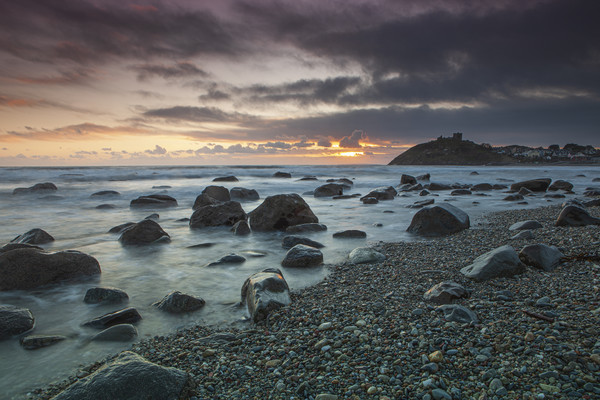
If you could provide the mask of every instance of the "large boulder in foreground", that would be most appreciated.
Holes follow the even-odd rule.
[[[583,208],[578,206],[572,205],[568,205],[564,207],[559,215],[555,224],[557,226],[576,226],[596,225],[600,225],[600,219],[593,217]]]
[[[0,291],[7,290],[25,290],[80,277],[99,274],[101,270],[98,262],[95,258],[81,252],[69,250],[52,253],[30,248],[23,248],[13,250],[0,254]]]
[[[239,221],[246,220],[247,216],[240,203],[236,201],[226,201],[228,202],[205,206],[198,209],[192,214],[189,224],[190,228],[198,228],[216,226],[233,226]]]
[[[518,255],[519,259],[525,264],[546,271],[552,271],[560,264],[562,256],[564,257],[563,253],[554,246],[550,246],[543,244],[532,244],[524,247]]]
[[[17,335],[25,332],[33,328],[34,324],[34,317],[30,310],[24,308],[20,308],[12,305],[0,305],[0,340],[6,339],[14,335]]]
[[[257,208],[248,214],[250,225],[253,231],[262,231],[285,230],[290,226],[309,223],[318,223],[318,219],[303,198],[296,194],[280,194],[268,197]]]
[[[541,179],[536,179],[518,182],[514,183],[510,186],[510,190],[515,192],[520,190],[521,188],[525,188],[533,192],[545,192],[548,188],[552,180],[549,178],[539,178]]]
[[[512,246],[505,245],[484,254],[475,259],[473,263],[461,269],[460,272],[467,277],[479,281],[485,281],[501,277],[510,277],[525,272],[525,265],[523,264]]]
[[[287,252],[281,264],[282,266],[286,267],[303,268],[310,267],[322,264],[323,260],[323,255],[321,251],[316,248],[302,244],[297,244]]]
[[[52,236],[42,229],[38,228],[34,228],[23,234],[18,236],[11,241],[11,243],[26,244],[36,245],[41,244],[46,244],[54,241],[55,240]]]
[[[461,231],[470,227],[470,223],[469,216],[464,212],[458,208],[449,204],[439,204],[421,209],[414,215],[410,225],[406,231],[425,236],[438,236],[447,235]]]
[[[252,320],[257,322],[266,318],[270,312],[279,308],[291,304],[288,285],[279,269],[272,268],[268,268],[247,278],[242,287],[241,294],[241,299],[242,303],[246,303],[248,311]]]
[[[151,400],[176,400],[184,397],[184,389],[188,380],[187,372],[170,367],[164,367],[150,362],[132,352],[126,351],[88,376],[80,379],[53,398],[55,400],[89,400],[110,399]]]
[[[171,196],[160,194],[152,194],[154,195],[141,196],[135,199],[130,202],[130,207],[136,207],[140,208],[145,207],[174,207],[178,205],[177,200]]]
[[[120,236],[119,241],[124,245],[144,245],[159,242],[169,242],[170,238],[169,234],[165,232],[157,222],[149,219],[145,219],[127,228]]]

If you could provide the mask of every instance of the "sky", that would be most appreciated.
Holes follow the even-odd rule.
[[[0,0],[0,165],[186,165],[387,163],[410,146],[461,131],[467,140],[495,145],[519,144],[533,146],[573,143],[600,147],[600,2],[596,0],[232,0],[207,1],[181,0],[159,1],[99,0]]]

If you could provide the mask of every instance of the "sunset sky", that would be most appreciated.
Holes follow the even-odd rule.
[[[0,0],[0,165],[257,164],[386,163],[412,145],[461,131],[466,139],[498,145],[521,144],[534,146],[572,143],[600,145],[600,1],[594,0],[296,0],[142,1],[118,0]]]

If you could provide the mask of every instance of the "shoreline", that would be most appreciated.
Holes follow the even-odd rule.
[[[528,268],[524,274],[480,283],[468,280],[458,271],[480,255],[506,243],[518,250],[527,244],[541,243],[562,248],[567,256],[600,251],[599,226],[555,227],[553,223],[560,211],[560,206],[547,206],[534,209],[502,211],[483,215],[469,229],[450,236],[413,242],[379,242],[372,246],[388,257],[382,263],[352,265],[348,263],[330,266],[330,273],[318,284],[291,293],[292,304],[272,313],[268,322],[242,328],[199,326],[132,344],[131,350],[156,363],[182,369],[193,375],[186,398],[277,398],[288,399],[329,394],[344,398],[400,399],[405,398],[436,398],[442,391],[457,398],[479,398],[483,391],[491,398],[539,398],[540,393],[557,399],[577,394],[591,398],[600,395],[600,367],[589,355],[600,353],[597,330],[600,325],[600,268],[593,262],[572,260],[562,264],[553,273]],[[442,280],[453,280],[470,290],[471,297],[457,301],[477,313],[480,324],[466,325],[445,321],[430,303],[424,303],[423,292]],[[507,229],[514,222],[537,219],[544,227],[534,231],[534,240],[509,240],[513,233]],[[31,392],[31,399],[49,399],[78,378],[72,378]],[[233,340],[220,343],[202,339],[217,332],[234,334]],[[535,318],[523,311],[554,313],[555,323]],[[76,372],[77,377],[85,377],[112,356]],[[514,301],[499,301],[495,293],[501,290],[512,290]],[[444,360],[432,366],[427,357],[438,349],[442,352]],[[542,310],[534,304],[543,296],[549,296],[553,306]],[[600,217],[600,207],[588,208],[592,216]],[[319,330],[320,324],[331,322],[331,329]]]

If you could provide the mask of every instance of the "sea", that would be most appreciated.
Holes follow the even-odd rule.
[[[357,198],[346,199],[316,198],[309,193],[329,179],[348,178],[355,183],[345,194],[359,193],[363,195],[380,186],[399,186],[402,173],[416,176],[429,173],[431,182],[469,184],[485,183],[509,185],[513,182],[538,178],[562,179],[573,183],[575,195],[567,195],[566,199],[580,196],[585,189],[594,185],[592,179],[600,176],[600,168],[596,166],[395,166],[370,165],[281,166],[226,166],[58,167],[0,167],[0,246],[33,228],[42,228],[54,237],[55,241],[42,247],[49,251],[77,250],[95,257],[101,265],[102,274],[89,280],[54,285],[33,290],[0,292],[0,303],[29,308],[35,317],[34,334],[64,334],[68,339],[48,347],[28,351],[20,346],[18,336],[0,342],[0,399],[24,398],[30,391],[75,374],[80,367],[131,347],[131,343],[94,342],[89,339],[99,331],[81,325],[88,320],[126,306],[135,307],[143,318],[137,325],[140,340],[167,334],[198,324],[222,327],[250,325],[246,309],[238,306],[242,284],[249,275],[270,267],[280,267],[292,291],[320,282],[328,273],[328,265],[344,262],[352,249],[377,243],[426,240],[405,232],[417,210],[406,207],[417,201],[432,197],[436,203],[450,202],[469,214],[473,227],[487,212],[561,204],[565,199],[544,198],[542,194],[526,198],[527,205],[504,201],[505,190],[496,190],[480,195],[451,196],[449,191],[433,192],[435,196],[422,197],[415,192],[373,205],[365,205]],[[310,234],[310,238],[323,244],[324,266],[307,269],[282,268],[280,264],[286,252],[281,245],[284,232],[254,233],[248,236],[234,236],[228,227],[193,229],[182,219],[191,217],[194,199],[209,185],[256,189],[261,199],[241,203],[247,213],[259,206],[265,197],[277,194],[296,193],[301,195],[328,230]],[[110,228],[126,222],[137,222],[154,213],[159,213],[158,222],[171,237],[171,242],[137,247],[121,246],[117,234],[107,233]],[[172,315],[156,309],[152,304],[174,290],[203,298],[207,305],[199,311],[181,315]],[[127,292],[130,299],[125,306],[85,304],[83,300],[86,291],[93,286],[117,287]],[[129,208],[130,200],[148,194],[166,194],[177,199],[178,207],[155,209]],[[40,182],[53,182],[59,189],[51,195],[45,194],[12,195],[16,187],[29,187]],[[241,264],[207,267],[209,263],[231,253],[242,255],[247,259]],[[367,239],[334,239],[331,234],[345,229],[358,229],[367,232]],[[104,198],[90,195],[101,190],[114,190],[120,193],[119,197]],[[239,182],[212,182],[215,177],[235,175]],[[274,172],[289,172],[293,178],[274,178]],[[112,210],[95,208],[106,203],[113,204]],[[314,176],[319,180],[299,180],[306,176]],[[211,242],[211,247],[191,247]]]

